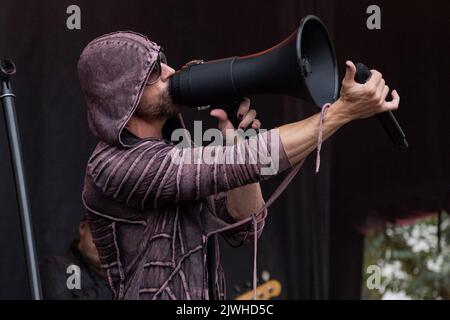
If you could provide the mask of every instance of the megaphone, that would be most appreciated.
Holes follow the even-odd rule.
[[[268,94],[285,95],[299,98],[320,107],[329,102],[334,102],[338,95],[338,72],[335,51],[326,28],[320,19],[313,15],[308,15],[301,20],[299,28],[284,40],[270,49],[257,53],[241,57],[237,56],[190,65],[176,72],[170,79],[169,91],[172,98],[175,103],[191,107],[197,107],[209,105],[219,106],[240,101],[243,97],[256,94]]]
[[[338,98],[338,72],[335,51],[326,28],[320,19],[313,15],[308,15],[301,20],[299,28],[283,41],[268,50],[242,57],[232,57],[200,63],[191,64],[175,73],[170,79],[169,92],[175,103],[197,108],[211,105],[224,107],[241,101],[243,97],[255,94],[274,94],[291,96],[302,99],[320,108],[327,103],[333,103]],[[408,149],[408,144],[405,135],[391,111],[376,115],[392,142],[402,149]],[[372,75],[367,67],[358,62],[357,66],[356,82],[363,83]]]

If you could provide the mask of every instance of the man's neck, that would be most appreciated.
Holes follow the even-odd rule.
[[[161,118],[145,119],[140,118],[132,116],[125,127],[132,133],[139,138],[143,139],[151,137],[162,138],[162,129],[166,121],[166,118],[162,117]]]

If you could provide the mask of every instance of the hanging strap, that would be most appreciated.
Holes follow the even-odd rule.
[[[207,234],[207,238],[212,234],[221,232],[238,227],[252,220],[253,230],[254,235],[253,244],[254,257],[253,258],[253,295],[252,299],[256,301],[257,273],[257,223],[256,216],[266,209],[268,209],[272,204],[281,194],[286,188],[299,171],[305,160],[304,158],[300,163],[292,167],[287,175],[262,207],[250,216],[237,222],[211,232]],[[318,173],[320,168],[320,153],[323,140],[323,123],[326,112],[330,105],[330,103],[326,103],[322,108],[320,117],[318,137],[317,143],[316,166],[315,172]]]
[[[320,153],[323,140],[323,123],[325,115],[327,111],[331,104],[329,102],[322,107],[322,109],[320,117],[319,129],[317,145],[316,167],[316,168],[315,172],[318,173],[319,172],[320,164]]]

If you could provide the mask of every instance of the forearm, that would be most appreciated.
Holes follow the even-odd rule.
[[[244,185],[228,191],[226,194],[226,206],[228,211],[236,220],[240,220],[244,219],[248,217],[262,207],[264,203],[261,190],[260,184],[258,182],[250,184]],[[237,141],[243,141],[242,137],[237,136]]]
[[[233,217],[237,220],[241,220],[246,218],[255,212],[263,206],[264,202],[262,195],[261,189],[259,183],[254,183],[246,185],[234,189],[227,192],[226,203],[227,209]]]
[[[366,84],[362,85],[355,82],[356,67],[352,62],[346,61],[347,68],[345,77],[342,83],[341,97],[329,107],[323,120],[322,129],[322,142],[327,139],[345,124],[355,119],[366,118],[378,113],[397,109],[400,99],[395,89],[392,93],[393,100],[388,102],[385,99],[389,92],[389,88],[379,72],[375,70],[371,70],[372,76]],[[278,127],[278,133],[285,153],[291,165],[296,165],[308,156],[317,146],[321,113],[317,114],[304,120]],[[234,216],[244,218],[258,209],[263,201],[259,184],[256,183],[232,190],[227,193],[227,208]]]
[[[290,163],[294,166],[304,159],[317,147],[317,143],[319,131],[320,117],[320,112],[308,118],[294,123],[292,123],[278,127],[280,137],[285,151]],[[342,126],[349,122],[349,119],[344,118],[337,110],[340,108],[344,107],[342,100],[338,100],[330,106],[324,117],[322,135],[324,141],[328,138]]]
[[[278,128],[278,133],[289,161],[293,166],[305,158],[317,147],[317,143],[319,130],[320,113],[317,114],[301,121],[285,125]],[[236,188],[227,192],[227,200],[226,202],[228,211],[238,220],[244,219],[261,208],[264,202],[259,183],[251,184]],[[334,104],[330,106],[324,118],[322,135],[324,141],[349,120],[343,118],[336,110],[343,107],[342,101],[338,100]]]

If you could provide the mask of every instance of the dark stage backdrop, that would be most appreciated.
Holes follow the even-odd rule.
[[[385,219],[420,210],[434,210],[442,205],[450,181],[449,154],[449,87],[448,8],[445,1],[390,1],[376,1],[382,11],[382,30],[366,29],[366,8],[373,2],[324,0],[314,1],[151,1],[21,1],[3,0],[0,4],[0,57],[12,57],[18,70],[13,82],[16,99],[38,256],[63,253],[77,233],[78,223],[83,211],[80,200],[85,164],[96,142],[88,131],[83,100],[76,75],[76,63],[81,50],[94,37],[116,30],[133,30],[145,34],[164,47],[170,65],[176,68],[194,58],[211,59],[257,52],[278,43],[294,30],[303,16],[310,13],[318,15],[326,24],[335,42],[341,70],[347,58],[363,62],[382,71],[392,88],[397,88],[402,98],[398,118],[410,138],[411,149],[403,154],[393,149],[374,119],[361,120],[344,128],[323,145],[321,173],[314,174],[314,156],[309,157],[302,171],[270,210],[265,230],[259,242],[258,271],[266,270],[282,283],[282,299],[359,298],[363,236],[357,231],[370,211]],[[0,298],[29,298],[24,257],[3,116],[0,115],[0,202]],[[307,117],[317,111],[293,98],[269,97],[254,97],[252,101],[265,128],[271,128]],[[224,266],[228,282],[228,298],[234,298],[233,287],[251,280],[252,246],[234,249],[222,242]],[[66,9],[71,3],[81,7],[81,30],[68,30]],[[190,127],[194,119],[205,120],[205,129],[216,124],[207,114],[188,110],[182,114]],[[277,177],[262,184],[266,199],[282,179]]]

